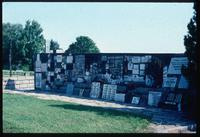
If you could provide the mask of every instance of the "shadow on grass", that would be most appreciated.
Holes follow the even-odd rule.
[[[194,122],[180,118],[178,115],[172,119],[167,119],[171,117],[170,116],[162,119],[163,118],[159,119],[162,121],[153,120],[152,118],[155,114],[147,112],[147,110],[144,114],[144,111],[136,112],[138,111],[133,112],[133,110],[131,113],[131,109],[125,108],[120,108],[104,107],[88,106],[84,105],[72,104],[64,104],[60,105],[50,105],[48,106],[55,107],[56,107],[64,109],[68,109],[72,110],[79,111],[96,112],[95,113],[104,117],[108,117],[112,116],[113,117],[117,116],[129,118],[129,117],[133,117],[138,118],[145,119],[152,123],[162,125],[174,125],[187,126],[194,123]],[[147,115],[148,113],[150,115]],[[147,114],[145,114],[146,112]]]
[[[54,107],[58,107],[60,108],[73,110],[77,111],[81,111],[94,112],[99,115],[107,117],[114,116],[129,117],[136,117],[149,120],[150,118],[144,115],[134,114],[136,113],[131,112],[127,112],[116,110],[114,109],[116,108],[106,107],[98,107],[82,105],[74,104],[63,104],[61,105],[50,105],[48,106]]]

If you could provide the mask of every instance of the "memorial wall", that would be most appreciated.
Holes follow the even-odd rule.
[[[163,92],[167,91],[168,93],[165,98],[165,104],[167,99],[170,101],[168,95],[174,94],[173,100],[180,100],[180,96],[188,87],[188,83],[184,76],[181,73],[181,69],[182,65],[187,66],[188,60],[183,54],[142,54],[110,53],[88,54],[79,55],[81,54],[70,55],[62,53],[42,53],[35,56],[35,90],[41,90],[65,93],[69,95],[74,95],[95,98],[101,98],[107,100],[113,100],[123,102],[136,104],[157,106],[163,96]]]

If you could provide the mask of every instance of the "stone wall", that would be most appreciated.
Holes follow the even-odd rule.
[[[34,88],[34,76],[17,76],[7,77],[3,76],[3,81],[2,86],[3,84],[3,89],[24,90],[34,90],[35,86]]]

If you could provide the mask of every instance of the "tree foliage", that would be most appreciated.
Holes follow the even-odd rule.
[[[197,106],[197,90],[199,79],[199,58],[200,60],[199,53],[199,46],[197,43],[197,4],[198,3],[194,2],[194,14],[189,23],[187,26],[188,30],[188,35],[187,33],[184,37],[184,41],[185,49],[186,49],[185,53],[188,58],[189,62],[188,63],[188,67],[183,66],[182,71],[184,75],[185,75],[189,82],[190,91],[188,95],[187,96],[188,99],[187,104],[187,111],[189,112],[189,116],[194,119],[196,120],[197,116],[197,110],[196,112]]]
[[[145,74],[148,75],[149,75],[153,78],[154,82],[152,86],[152,87],[157,88],[158,88],[162,87],[163,77],[163,65],[160,59],[159,59],[155,57],[153,59],[152,57],[152,62],[147,64],[147,65],[145,69]]]
[[[197,87],[197,79],[199,68],[198,69],[199,59],[200,59],[198,53],[199,55],[199,45],[197,43],[197,4],[195,1],[194,6],[194,14],[189,23],[187,26],[188,30],[188,35],[187,33],[184,37],[184,41],[185,49],[186,49],[185,53],[188,58],[189,61],[187,69],[186,67],[184,67],[183,72],[189,81],[191,89]]]
[[[21,64],[26,65],[30,65],[28,66],[33,67],[33,58],[34,54],[39,53],[44,50],[45,40],[42,33],[44,31],[43,30],[38,22],[34,21],[35,20],[31,21],[27,20],[24,28],[21,24],[17,24],[3,23],[3,55],[4,61],[3,59],[4,65],[8,65],[9,61],[8,60],[9,53],[9,49],[12,48],[12,64],[15,65]]]
[[[69,48],[64,52],[66,53],[70,53],[74,54],[75,53],[79,54],[84,53],[99,53],[100,51],[97,47],[93,40],[86,36],[80,36],[76,38],[76,42],[73,43],[69,45]]]
[[[19,52],[14,52],[17,51],[21,50],[20,44],[20,40],[22,39],[23,26],[20,24],[13,24],[13,25],[9,23],[4,23],[3,26],[3,63],[7,65],[8,65],[9,61],[9,49],[12,48],[12,58],[14,64],[19,63],[20,57],[21,56]],[[11,46],[12,43],[12,47]]]
[[[54,41],[51,39],[50,44],[50,50],[54,50],[52,51],[57,52],[55,51],[59,49],[59,45],[58,42]]]

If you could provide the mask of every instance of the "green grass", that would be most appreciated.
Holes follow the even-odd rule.
[[[138,132],[142,133],[147,127],[149,123],[148,119],[134,115],[133,113],[123,112],[95,107],[81,105],[63,102],[62,101],[44,100],[33,97],[13,94],[3,93],[3,133],[136,133]]]

